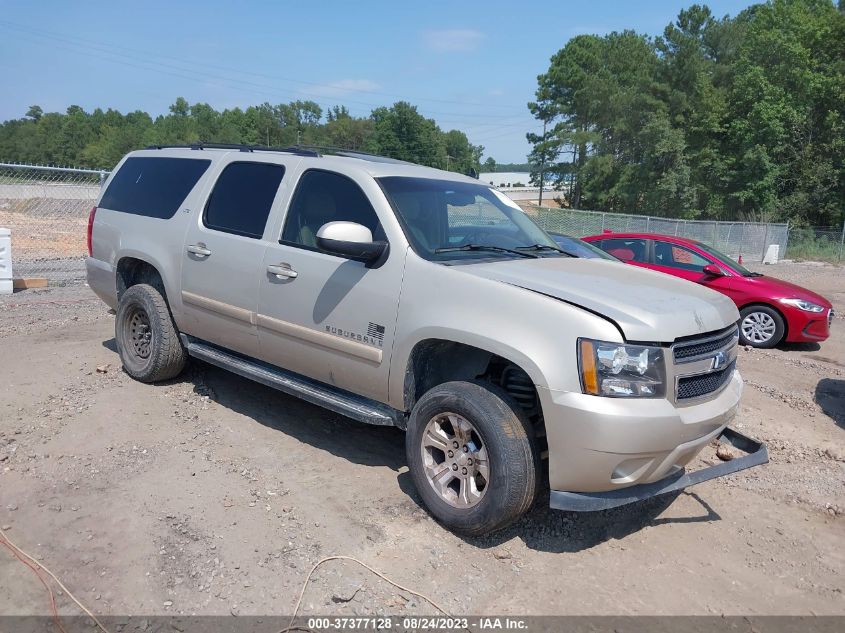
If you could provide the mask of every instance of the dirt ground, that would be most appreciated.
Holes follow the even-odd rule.
[[[550,512],[544,495],[524,520],[488,538],[458,538],[438,526],[421,507],[404,463],[401,431],[361,425],[197,361],[180,379],[154,387],[134,382],[121,371],[113,340],[113,317],[85,286],[26,291],[0,300],[0,523],[11,539],[58,575],[78,598],[98,614],[290,614],[310,567],[325,555],[352,555],[410,588],[430,596],[454,614],[845,614],[845,319],[845,269],[828,265],[780,264],[764,272],[806,285],[831,299],[839,314],[827,343],[740,353],[740,369],[748,385],[735,427],[768,443],[770,464],[634,506],[593,514]],[[348,561],[331,561],[317,570],[302,603],[304,614],[435,614],[423,600],[390,585]],[[0,614],[48,614],[48,596],[29,570],[0,549]],[[57,597],[62,614],[79,613],[65,595]]]

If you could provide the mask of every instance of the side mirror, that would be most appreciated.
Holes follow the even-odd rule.
[[[703,269],[703,273],[708,276],[717,277],[725,276],[725,272],[718,266],[714,264],[706,264]]]
[[[371,231],[366,227],[357,223],[345,221],[334,221],[323,225],[318,231],[316,237],[316,244],[319,249],[327,253],[370,264],[382,257],[388,246],[387,242],[381,241],[374,242]]]

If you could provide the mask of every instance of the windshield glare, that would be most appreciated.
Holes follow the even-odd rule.
[[[500,194],[486,185],[432,179],[401,177],[384,177],[377,179],[389,200],[398,214],[413,248],[423,258],[434,261],[492,258],[516,258],[518,254],[483,250],[435,252],[439,249],[454,248],[469,245],[516,249],[540,245],[552,248],[536,251],[539,256],[561,256],[554,241],[515,205],[500,198]]]
[[[696,244],[699,248],[707,253],[712,257],[736,271],[743,276],[751,276],[756,275],[731,258],[707,245],[697,241]]]
[[[604,259],[612,261],[619,261],[619,259],[590,243],[577,238],[562,234],[552,233],[551,235],[560,248],[565,252],[575,257],[591,259]]]

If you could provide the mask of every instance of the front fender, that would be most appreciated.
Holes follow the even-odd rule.
[[[397,322],[397,334],[391,361],[389,381],[389,403],[396,408],[405,409],[404,385],[406,372],[415,346],[426,339],[450,341],[472,346],[502,357],[520,366],[537,386],[558,390],[580,390],[576,356],[577,337],[586,337],[621,342],[621,334],[611,322],[578,307],[529,290],[463,272],[463,266],[447,266],[426,261],[412,253],[408,256]]]

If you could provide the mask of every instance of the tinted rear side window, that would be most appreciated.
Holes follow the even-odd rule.
[[[647,263],[647,255],[646,240],[633,238],[609,238],[601,241],[601,248],[612,255],[625,262],[632,261]]]
[[[276,164],[262,163],[234,162],[225,168],[216,183],[206,206],[203,221],[206,227],[225,232],[255,238],[261,238],[275,197],[284,174],[284,167]]]
[[[107,209],[162,219],[170,219],[210,165],[211,160],[158,157],[131,157],[125,161],[106,189],[99,206]]]

